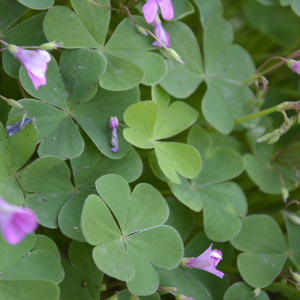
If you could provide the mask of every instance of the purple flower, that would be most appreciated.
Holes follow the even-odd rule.
[[[300,75],[300,61],[296,61],[291,59],[287,61],[288,68],[289,66],[293,71],[299,75]]]
[[[44,50],[28,50],[20,48],[14,45],[8,45],[8,49],[19,61],[23,66],[31,79],[34,86],[37,91],[38,87],[42,85],[46,85],[46,80],[45,73],[47,70],[48,64],[51,58],[48,52]]]
[[[111,143],[113,147],[111,149],[112,152],[118,152],[118,144],[117,129],[119,124],[118,122],[118,118],[116,117],[111,117],[109,123],[109,127],[111,128],[112,136]]]
[[[38,225],[35,215],[32,211],[26,208],[21,207],[10,204],[5,201],[0,197],[0,227],[3,237],[9,244],[14,245],[19,243],[22,241],[26,234],[29,234],[35,231]]]
[[[209,248],[206,251],[196,258],[183,258],[181,264],[181,265],[193,268],[201,269],[211,273],[221,278],[223,278],[224,274],[216,269],[216,267],[220,260],[222,260],[222,252],[215,249],[211,250],[213,244],[211,244]]]
[[[164,29],[161,22],[159,18],[155,18],[153,26],[154,32],[154,33],[163,44],[168,48],[170,48],[171,47],[170,42],[170,37],[166,30],[164,30]],[[163,47],[162,46],[158,41],[154,41],[152,45],[159,47]]]
[[[146,20],[149,24],[153,22],[157,13],[158,9],[158,5],[159,5],[161,10],[162,16],[165,20],[169,20],[173,18],[174,16],[174,11],[172,5],[171,0],[149,0],[144,4],[143,8],[143,12]]]

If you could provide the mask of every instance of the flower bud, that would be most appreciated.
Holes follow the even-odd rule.
[[[114,296],[113,294],[113,296],[108,299],[110,300],[118,300],[118,297],[116,293]]]
[[[139,297],[132,294],[130,296],[130,300],[140,300]]]
[[[107,288],[105,284],[101,284],[100,287],[100,291],[103,292],[101,291],[106,291],[106,287]]]
[[[272,144],[277,142],[279,140],[280,136],[276,135],[274,136],[269,140],[268,144]]]
[[[292,276],[294,280],[298,283],[300,283],[300,275],[297,273],[293,273]]]
[[[9,105],[16,108],[23,109],[23,107],[18,101],[11,99],[7,99],[7,101],[8,105]]]
[[[293,70],[293,71],[299,75],[300,75],[300,62],[298,61],[296,61],[291,59],[287,61],[287,66]]]
[[[136,27],[137,31],[145,36],[149,35],[148,34],[147,30],[137,24]]]
[[[166,287],[160,292],[163,294],[167,294],[171,292],[176,293],[174,292],[180,291],[175,287]]]
[[[186,295],[179,294],[181,295],[176,295],[176,300],[195,300],[193,298],[185,296]]]
[[[300,218],[298,216],[294,215],[289,215],[289,219],[294,223],[298,225],[300,225]]]
[[[256,297],[260,295],[261,293],[261,289],[260,288],[256,288],[252,293],[254,294],[254,297]]]
[[[62,47],[62,43],[48,42],[49,43],[45,43],[41,45],[40,44],[40,49],[45,50],[51,50],[56,49]]]
[[[177,53],[176,51],[171,48],[167,48],[169,49],[167,51],[169,55],[174,59],[182,64],[183,64],[183,62],[180,57]]]
[[[273,133],[268,133],[264,135],[258,139],[257,140],[258,143],[264,142],[269,140],[269,139],[273,137]]]
[[[289,190],[286,188],[282,188],[281,192],[282,196],[282,199],[285,201],[283,202],[287,202],[287,200],[289,196]]]

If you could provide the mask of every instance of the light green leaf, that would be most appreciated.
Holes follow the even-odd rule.
[[[232,285],[226,292],[224,296],[224,300],[236,300],[240,299],[247,300],[269,300],[269,298],[266,292],[262,290],[260,295],[256,296],[253,293],[253,288],[252,288],[245,283],[241,282]]]
[[[109,23],[111,12],[109,9],[97,6],[98,5],[93,5],[84,1],[78,0],[71,0],[72,7],[73,7],[76,13],[79,17],[95,40],[100,46],[104,45],[106,35]],[[110,6],[110,0],[95,0],[95,2],[106,6]]]
[[[198,44],[194,35],[190,28],[186,24],[179,22],[168,22],[163,24],[165,29],[169,34],[171,41],[172,47],[179,55],[184,63],[183,65],[178,62],[171,59],[167,62],[168,72],[160,84],[169,94],[177,98],[185,98],[192,94],[203,80],[202,76],[203,72],[201,56],[200,50]],[[185,46],[189,44],[189,48]]]
[[[55,6],[49,10],[45,18],[44,25],[44,29],[46,37],[50,41],[55,41],[58,43],[63,43],[64,48],[80,48],[85,47],[98,48],[99,46],[89,31],[81,20],[72,10],[66,7],[60,6]]]
[[[103,277],[103,273],[97,268],[94,262],[92,257],[92,253],[93,247],[85,243],[81,243],[76,241],[73,241],[70,246],[69,251],[69,256],[72,263],[76,271],[82,282],[86,282],[86,289],[88,289],[94,299],[99,299],[100,295],[100,290],[99,288],[102,282]]]
[[[36,238],[34,246],[31,248],[31,252],[36,250],[40,250],[40,249],[49,251],[50,252],[55,255],[59,260],[60,258],[60,254],[58,249],[57,246],[53,240],[48,237],[44,235],[36,235]]]
[[[172,2],[173,7],[174,11],[174,16],[172,19],[172,21],[181,19],[190,14],[194,13],[194,8],[192,4],[188,1],[187,0],[183,0],[181,1],[176,1]]]
[[[0,298],[7,300],[16,300],[14,299],[23,300],[41,300],[39,299],[48,300],[59,300],[59,290],[57,286],[53,283],[49,281],[37,280],[22,280],[12,281],[0,280]]]
[[[235,248],[246,252],[239,255],[238,260],[238,267],[241,275],[246,282],[253,287],[260,288],[267,286],[276,278],[281,271],[284,264],[287,258],[287,251],[288,251],[284,236],[275,220],[266,215],[253,215],[242,220],[242,229],[238,236],[231,240],[231,242]]]
[[[119,146],[119,152],[115,153],[111,151],[111,130],[109,127],[109,121],[112,116],[117,116],[119,121],[123,121],[123,113],[128,106],[139,101],[139,91],[137,87],[136,88],[123,92],[115,92],[104,90],[99,88],[95,97],[91,100],[87,102],[81,103],[72,110],[72,115],[92,140],[102,153],[111,158],[116,159],[123,158],[128,152],[131,146],[123,137],[122,131],[125,126],[120,123],[117,131]]]
[[[199,9],[201,18],[202,26],[205,27],[205,23],[207,19],[213,15],[222,15],[223,13],[223,6],[221,0],[212,0],[208,1],[198,0],[194,0]]]
[[[148,158],[151,169],[155,175],[156,176],[161,180],[166,182],[170,181],[169,180],[163,172],[160,167],[154,150],[149,152]]]
[[[0,29],[0,35],[2,35],[7,28],[15,21],[23,15],[27,10],[27,8],[14,0],[2,0],[1,3],[0,20],[1,20]]]
[[[130,296],[130,292],[126,289],[124,290],[123,290],[119,293],[118,294],[118,300],[129,300]],[[148,296],[140,296],[139,298],[142,300],[160,300],[160,296],[156,293]]]
[[[19,0],[17,1],[24,5],[28,7],[29,8],[37,10],[42,10],[50,8],[54,3],[54,0]]]
[[[26,255],[19,261],[9,269],[7,269],[1,273],[1,279],[6,280],[43,280],[50,281],[57,284],[63,280],[64,274],[60,261],[54,254],[46,250],[34,250],[36,251],[30,252]]]
[[[104,52],[105,57],[107,61],[107,66],[106,70],[104,74],[100,79],[100,86],[105,89],[112,91],[120,91],[132,89],[142,81],[145,75],[143,70],[138,66],[134,64],[129,61],[110,54],[106,52]]]

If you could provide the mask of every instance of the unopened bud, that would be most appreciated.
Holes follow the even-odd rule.
[[[269,140],[269,139],[273,137],[273,133],[268,133],[264,135],[258,139],[257,140],[258,143],[264,142]]]
[[[106,285],[105,284],[101,284],[99,290],[100,288],[101,293],[103,291],[106,291]]]
[[[285,201],[283,202],[287,202],[287,200],[289,196],[289,190],[288,189],[284,187],[284,188],[281,189],[282,199]]]
[[[300,62],[298,61],[297,61],[290,59],[291,60],[287,60],[287,66],[291,68],[293,71],[299,75],[300,75]]]
[[[130,296],[130,300],[140,300],[139,297],[132,294]]]
[[[298,283],[300,283],[300,275],[297,273],[293,273],[292,276],[294,280]]]
[[[83,0],[88,3],[92,3],[94,1],[92,0]]]
[[[274,136],[269,140],[268,144],[272,144],[277,142],[279,140],[280,136],[276,135]]]
[[[298,225],[300,225],[300,218],[298,216],[294,215],[289,215],[289,219],[294,223]]]
[[[174,292],[180,291],[175,287],[166,287],[160,292],[163,294],[167,294],[171,292],[176,293]]]
[[[51,50],[56,49],[62,47],[62,43],[48,42],[49,43],[45,43],[41,45],[40,44],[40,49],[43,50]]]
[[[113,296],[108,299],[110,300],[118,300],[118,295],[117,294],[113,295]]]
[[[279,287],[282,287],[286,285],[287,283],[287,279],[285,278],[281,280],[279,285],[281,286]]]
[[[23,109],[23,107],[18,101],[11,99],[7,99],[7,101],[8,105],[9,105],[16,108]]]
[[[192,298],[188,297],[184,295],[176,295],[176,299],[179,300],[195,300]]]
[[[138,32],[146,36],[148,35],[148,34],[147,30],[142,27],[138,25],[136,25],[136,28]]]
[[[252,293],[254,294],[254,297],[256,297],[260,295],[261,293],[261,289],[260,288],[256,288]]]
[[[168,48],[167,52],[168,52],[171,57],[177,61],[183,64],[183,62],[177,52],[171,48]]]

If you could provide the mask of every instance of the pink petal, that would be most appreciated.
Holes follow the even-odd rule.
[[[21,229],[25,234],[29,234],[36,230],[36,229],[38,225],[36,221],[35,216],[33,212],[29,210],[24,208],[23,211],[17,212],[13,215],[11,222],[13,223]]]
[[[3,237],[9,244],[13,245],[17,244],[21,242],[25,236],[25,233],[16,225],[12,223],[8,223],[2,228],[1,229]]]
[[[158,9],[158,5],[156,1],[157,0],[149,0],[144,4],[143,9],[144,16],[146,20],[149,24],[153,22],[157,13]]]
[[[165,31],[161,23],[159,22],[154,21],[153,28],[155,34],[164,45],[165,46],[169,48],[171,47],[170,42],[170,37],[166,30]],[[155,42],[151,45],[154,45],[159,47],[163,47],[162,46],[158,41],[154,41]]]
[[[162,16],[165,20],[169,20],[173,18],[174,16],[174,11],[172,5],[171,0],[157,0],[158,3],[160,7]]]
[[[46,78],[45,76],[41,78],[40,78],[36,76],[28,70],[27,71],[27,72],[36,90],[38,90],[39,86],[44,85],[46,85]]]

